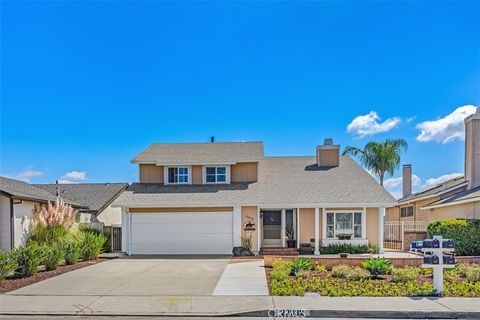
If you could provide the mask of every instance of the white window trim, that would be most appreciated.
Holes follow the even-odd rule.
[[[164,169],[164,184],[167,185],[183,185],[192,184],[192,167],[190,166],[186,166],[181,165],[177,166],[165,166]],[[170,168],[187,168],[188,170],[188,182],[182,182],[170,183],[168,180],[168,169]]]
[[[206,165],[202,166],[202,176],[203,184],[230,184],[231,179],[230,178],[230,165]],[[224,182],[207,182],[206,179],[206,168],[209,167],[214,167],[216,168],[221,167],[225,167],[226,171],[226,181]]]
[[[325,240],[330,240],[337,239],[335,235],[335,217],[336,213],[349,213],[353,214],[352,235],[351,239],[354,240],[365,239],[366,231],[366,210],[354,210],[350,211],[340,210],[323,210],[324,214],[323,221],[323,225],[324,229],[323,238]],[[333,213],[334,215],[334,237],[327,237],[327,214],[329,213]],[[361,215],[361,236],[359,237],[355,237],[354,234],[354,229],[355,225],[354,214],[356,213],[360,213]]]

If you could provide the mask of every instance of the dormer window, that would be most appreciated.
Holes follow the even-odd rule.
[[[171,184],[187,184],[191,183],[190,172],[190,168],[188,167],[178,166],[180,167],[169,167],[167,168],[166,183]]]
[[[204,183],[208,184],[223,183],[228,183],[230,182],[229,171],[229,166],[204,166],[204,170],[203,174],[204,178]]]

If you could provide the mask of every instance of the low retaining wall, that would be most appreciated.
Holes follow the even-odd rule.
[[[368,258],[364,257],[350,257],[346,258],[334,257],[308,256],[308,258],[312,260],[315,265],[325,265],[329,269],[337,265],[361,266],[363,262]],[[400,258],[388,258],[392,265],[399,268],[407,266],[420,266],[423,262],[423,257],[419,256],[418,257]],[[287,260],[285,261],[293,260],[298,257],[292,256],[264,256],[264,263],[266,267],[271,267],[273,261],[278,260]],[[480,264],[480,256],[467,256],[457,257],[456,255],[455,259],[460,263],[475,263]]]

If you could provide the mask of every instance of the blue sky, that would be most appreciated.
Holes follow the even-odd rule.
[[[410,144],[402,162],[413,164],[414,172],[419,178],[416,189],[424,187],[429,179],[463,172],[462,116],[472,112],[473,107],[458,108],[468,105],[480,106],[480,2],[140,2],[5,2],[1,2],[1,174],[40,183],[59,179],[82,182],[136,181],[138,169],[128,161],[152,142],[207,141],[212,134],[220,141],[264,140],[266,155],[313,155],[316,145],[331,136],[338,144],[362,146],[368,141],[403,137]],[[398,193],[398,181],[391,180],[390,190]]]

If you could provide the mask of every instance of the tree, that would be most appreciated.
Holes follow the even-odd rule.
[[[363,150],[356,147],[350,146],[346,147],[342,155],[348,155],[357,156],[361,164],[368,170],[372,172],[379,177],[380,183],[383,186],[385,174],[387,173],[391,176],[393,175],[400,165],[401,160],[400,155],[401,151],[406,150],[408,146],[407,142],[402,139],[387,139],[383,142],[372,141],[366,144]]]

